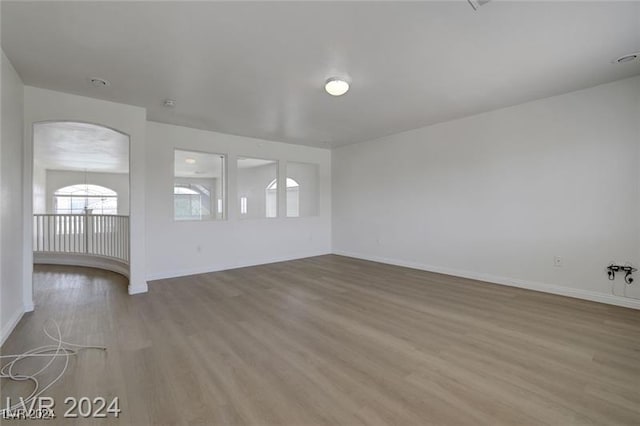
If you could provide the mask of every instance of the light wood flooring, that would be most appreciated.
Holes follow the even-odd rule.
[[[17,353],[48,342],[40,329],[47,318],[57,319],[67,341],[107,345],[108,351],[85,351],[72,361],[66,376],[46,394],[56,398],[59,418],[44,424],[107,423],[125,425],[178,424],[245,425],[546,425],[640,425],[640,311],[331,255],[254,267],[152,282],[148,294],[127,296],[126,280],[117,274],[86,268],[37,265],[34,274],[37,311],[26,315],[1,350],[5,353]],[[121,418],[93,422],[60,418],[65,396],[120,397]],[[2,380],[3,396],[29,392],[29,388]]]

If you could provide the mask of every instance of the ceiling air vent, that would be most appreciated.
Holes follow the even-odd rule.
[[[618,63],[625,63],[630,62],[635,60],[639,57],[640,53],[640,52],[635,52],[633,53],[624,55],[617,58],[613,61],[611,62]]]
[[[93,86],[98,87],[106,87],[110,86],[110,82],[107,80],[101,78],[93,77],[94,78],[89,78],[89,81]]]
[[[478,8],[484,5],[490,1],[491,0],[468,0],[468,2],[474,10],[478,10]]]

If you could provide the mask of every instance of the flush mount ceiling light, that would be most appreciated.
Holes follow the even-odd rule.
[[[193,158],[186,158],[185,161],[185,163],[190,164],[195,164],[196,162],[197,161]]]
[[[333,96],[340,96],[345,94],[349,89],[349,83],[342,79],[336,77],[332,77],[327,80],[325,84],[325,89],[327,93]]]
[[[630,62],[636,60],[640,56],[640,52],[636,52],[624,55],[617,58],[612,61],[614,63],[625,63]]]
[[[94,77],[93,78],[89,78],[89,83],[96,87],[105,87],[110,86],[110,82],[108,80],[100,78]]]

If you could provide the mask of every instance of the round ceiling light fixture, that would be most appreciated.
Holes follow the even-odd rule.
[[[89,78],[89,81],[93,86],[98,87],[106,87],[110,86],[110,82],[108,80],[100,78],[94,77],[93,78]]]
[[[327,93],[333,96],[340,96],[345,94],[349,89],[349,83],[341,78],[336,77],[332,77],[327,80],[325,84],[325,89]]]
[[[639,57],[640,53],[640,52],[635,52],[633,53],[627,54],[614,59],[613,63],[625,63],[630,62],[635,60]]]

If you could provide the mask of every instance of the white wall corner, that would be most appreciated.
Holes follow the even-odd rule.
[[[136,285],[132,284],[131,283],[128,287],[128,294],[131,295],[140,294],[148,292],[148,286],[146,282],[141,283]]]
[[[23,316],[26,310],[25,307],[25,311],[21,310],[17,310],[10,318],[8,322],[4,325],[0,331],[0,346],[2,346],[6,340],[11,334]],[[33,310],[33,307],[30,308]]]

